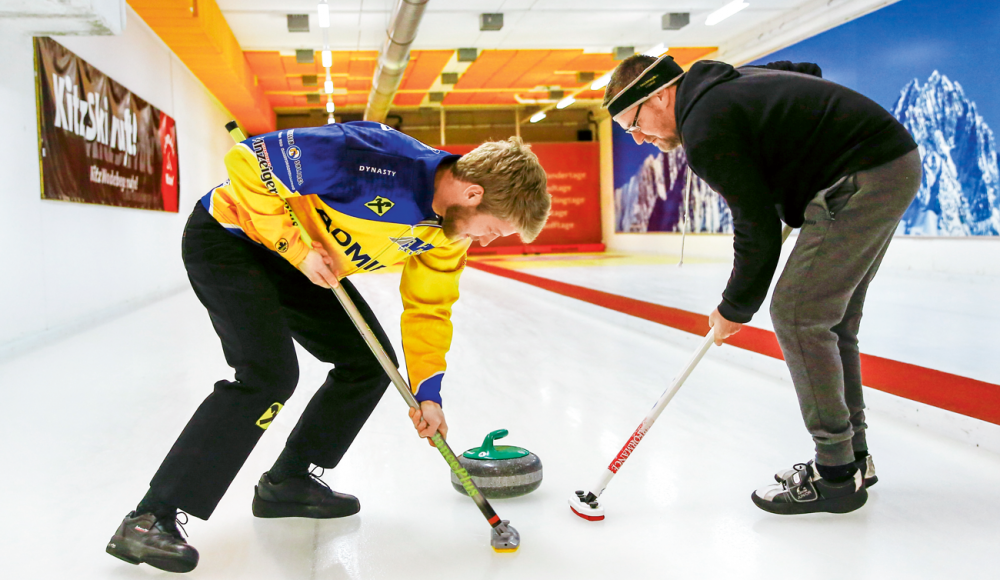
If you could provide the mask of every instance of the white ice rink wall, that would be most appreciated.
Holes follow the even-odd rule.
[[[57,335],[130,310],[183,288],[187,284],[180,253],[181,233],[190,210],[201,195],[226,177],[221,159],[232,143],[223,126],[230,115],[131,8],[127,8],[125,32],[117,36],[53,36],[58,42],[176,120],[180,171],[180,195],[179,214],[41,199],[32,38],[17,19],[0,18],[0,167],[4,177],[0,200],[0,358]]]

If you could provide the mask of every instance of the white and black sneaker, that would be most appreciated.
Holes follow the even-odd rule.
[[[855,460],[854,463],[857,468],[862,474],[866,488],[870,488],[878,482],[878,479],[872,457],[869,453],[864,459]],[[791,477],[795,473],[795,468],[776,473],[774,477],[775,481],[779,483]]]
[[[861,470],[856,471],[853,477],[842,483],[829,482],[821,477],[813,461],[803,464],[795,464],[790,476],[779,483],[769,485],[754,492],[751,498],[755,505],[770,513],[789,515],[819,512],[840,513],[848,513],[861,507],[866,503],[868,496]]]

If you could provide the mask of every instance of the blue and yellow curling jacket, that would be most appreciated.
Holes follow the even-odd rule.
[[[201,202],[215,219],[231,232],[263,245],[297,266],[311,249],[303,242],[284,205],[283,196],[313,240],[321,242],[335,262],[334,268],[341,276],[374,271],[399,262],[405,262],[400,288],[404,306],[401,320],[403,348],[411,386],[417,400],[441,402],[440,387],[452,338],[451,305],[457,300],[459,276],[464,267],[469,240],[451,241],[444,236],[439,218],[432,209],[435,171],[442,161],[458,157],[430,147],[381,123],[354,122],[270,133],[248,139],[232,148],[225,157],[229,179],[203,197]]]

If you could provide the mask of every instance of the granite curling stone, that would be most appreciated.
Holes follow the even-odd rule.
[[[508,436],[508,430],[501,429],[489,433],[485,438],[481,447],[470,449],[458,457],[459,464],[470,474],[472,480],[484,496],[491,499],[517,497],[531,492],[538,488],[543,480],[542,464],[538,456],[523,448],[512,446],[494,446],[494,440]],[[456,474],[452,472],[451,481],[454,488],[464,495],[466,494]]]

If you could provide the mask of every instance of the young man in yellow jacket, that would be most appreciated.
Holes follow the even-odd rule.
[[[335,518],[359,512],[358,499],[333,491],[309,471],[310,464],[329,469],[337,465],[391,382],[329,288],[339,283],[345,288],[394,362],[396,357],[377,319],[346,276],[405,262],[400,289],[405,309],[400,324],[411,387],[421,409],[410,416],[421,437],[448,433],[439,395],[453,332],[450,317],[469,245],[475,240],[484,246],[498,237],[519,233],[526,242],[534,239],[544,226],[550,206],[545,174],[533,153],[517,139],[486,143],[463,157],[439,151],[379,123],[359,122],[274,132],[249,139],[235,146],[224,158],[230,178],[201,198],[185,227],[182,254],[193,287],[209,314],[236,380],[220,380],[186,426],[151,481],[148,493],[124,520],[106,548],[109,553],[133,564],[144,562],[166,571],[185,572],[195,568],[199,553],[180,536],[175,523],[178,509],[207,520],[255,445],[297,385],[298,368],[292,340],[334,368],[306,408],[273,467],[260,478],[252,505],[255,517]],[[310,247],[300,237],[283,198],[314,241]]]

